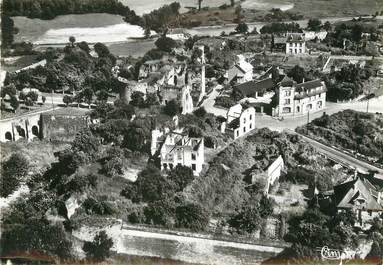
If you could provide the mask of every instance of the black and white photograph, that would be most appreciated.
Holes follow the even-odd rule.
[[[361,265],[383,265],[383,0],[0,0],[1,26],[0,93],[0,264],[9,265]]]

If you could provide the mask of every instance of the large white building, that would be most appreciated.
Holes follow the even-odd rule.
[[[292,80],[286,77],[281,81],[280,85],[276,91],[276,105],[273,109],[273,116],[283,117],[286,116],[297,116],[304,115],[308,113],[312,113],[323,110],[325,108],[326,100],[326,93],[327,89],[323,81],[319,80],[314,80],[297,84]]]
[[[199,175],[203,168],[204,160],[204,138],[196,138],[190,137],[180,129],[172,131],[162,131],[157,129],[152,131],[151,153],[155,156],[157,155],[160,161],[161,166],[161,170],[170,170],[179,165],[190,167],[195,175]]]
[[[302,54],[306,53],[306,47],[305,34],[301,33],[288,33],[286,36],[286,54]]]
[[[241,104],[236,104],[238,105],[233,106],[229,109],[227,113],[226,122],[221,124],[221,131],[230,135],[234,140],[242,136],[255,129],[255,115],[256,111],[252,106],[244,110]]]

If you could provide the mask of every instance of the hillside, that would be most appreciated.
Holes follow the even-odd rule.
[[[350,110],[346,110],[329,116],[324,114],[321,118],[316,119],[309,123],[308,127],[304,126],[297,128],[297,132],[307,135],[325,144],[340,147],[365,156],[370,160],[379,163],[383,164],[383,116],[380,114],[367,113]]]

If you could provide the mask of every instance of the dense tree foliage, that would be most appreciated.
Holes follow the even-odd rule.
[[[155,43],[156,47],[160,50],[166,52],[171,52],[173,48],[175,48],[177,45],[176,41],[168,37],[164,36],[163,36],[159,38],[158,38]]]
[[[173,99],[168,102],[167,103],[165,106],[164,111],[167,115],[172,116],[173,116],[181,112],[181,106],[179,102],[177,100]]]
[[[268,24],[264,26],[260,29],[260,32],[263,34],[271,34],[275,33],[277,34],[289,32],[300,32],[302,31],[299,25],[299,24],[293,22],[291,23],[280,23],[276,22],[274,23]]]
[[[23,155],[18,153],[13,153],[8,159],[8,160],[2,163],[0,193],[0,197],[6,197],[15,191],[18,187],[21,181],[25,180],[26,175],[27,176],[29,168],[29,163]]]
[[[89,259],[93,261],[102,261],[110,257],[111,253],[110,249],[113,247],[113,242],[112,238],[108,237],[108,236],[104,230],[96,234],[92,242],[85,242],[83,246],[83,249],[86,254],[87,259]]]
[[[187,228],[196,231],[200,231],[205,229],[208,224],[209,220],[209,215],[208,211],[198,204],[190,203],[186,203],[182,205],[181,205],[176,208],[176,223],[177,227]]]
[[[52,0],[48,1],[44,0],[3,0],[2,11],[9,16],[26,16],[31,18],[52,19],[59,15],[93,13],[104,13],[117,14],[131,18],[136,16],[134,12],[117,0]]]
[[[157,32],[161,32],[166,33],[166,32],[169,26],[170,27],[172,22],[177,18],[179,14],[180,5],[178,2],[174,2],[168,5],[165,5],[158,9],[152,11],[148,14],[143,15],[143,19],[145,27],[145,28],[149,28]]]
[[[169,174],[168,178],[176,185],[176,191],[181,191],[187,186],[194,180],[193,170],[189,167],[184,166],[180,165],[177,165],[174,169],[169,172]]]

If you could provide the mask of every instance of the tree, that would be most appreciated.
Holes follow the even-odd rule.
[[[27,97],[29,97],[34,103],[37,102],[38,98],[38,94],[34,91],[31,91],[27,93]]]
[[[87,129],[78,133],[72,143],[71,149],[75,152],[82,152],[88,155],[88,156],[95,157],[98,155],[98,151],[100,143],[99,139],[95,136],[92,133],[89,129]]]
[[[88,54],[89,54],[91,49],[90,48],[87,42],[85,41],[83,41],[77,44],[77,45],[80,49],[84,51]]]
[[[102,261],[110,257],[111,253],[110,250],[113,246],[113,241],[111,237],[110,239],[104,230],[98,233],[94,238],[92,242],[85,242],[83,246],[83,250],[86,254],[86,257],[93,260],[98,261]]]
[[[147,167],[138,174],[138,177],[135,183],[137,190],[138,198],[136,198],[136,201],[152,202],[165,199],[169,197],[174,194],[174,184],[169,180],[163,176],[158,168],[151,164],[150,163]]]
[[[24,180],[28,173],[29,167],[29,163],[27,159],[22,155],[17,153],[11,155],[7,161],[3,163],[2,168],[1,175],[0,196],[5,197],[9,195],[15,191],[18,187],[21,180]]]
[[[108,99],[109,95],[107,91],[105,89],[101,89],[97,94],[97,100],[103,103],[106,103]]]
[[[306,75],[304,68],[300,67],[301,66],[295,65],[287,74],[288,76],[298,83],[302,83]]]
[[[353,26],[351,30],[351,36],[352,40],[356,42],[360,42],[361,38],[362,40],[363,27],[359,24],[357,24]]]
[[[173,225],[173,220],[175,216],[175,210],[176,206],[174,200],[170,198],[166,198],[166,199],[153,202],[149,203],[147,207],[144,208],[145,222],[149,224],[168,226],[169,227]]]
[[[174,116],[179,113],[181,112],[181,107],[178,101],[174,99],[167,102],[167,103],[164,108],[164,112],[168,115],[170,116]]]
[[[154,93],[148,93],[146,96],[145,105],[147,106],[158,105],[159,103],[159,101],[157,95]]]
[[[202,118],[203,118],[205,117],[207,113],[204,107],[201,107],[199,108],[193,112],[195,116]]]
[[[10,104],[13,109],[14,112],[16,112],[19,107],[20,104],[16,96],[12,95],[10,98]]]
[[[307,29],[313,31],[320,31],[322,24],[321,20],[317,19],[309,19]]]
[[[162,36],[156,40],[155,44],[158,49],[162,51],[169,52],[171,52],[173,48],[177,47],[177,45],[176,41],[172,39],[165,36]]]
[[[1,93],[1,97],[3,97],[3,98],[7,95],[11,96],[15,96],[17,94],[17,90],[14,84],[9,84],[11,85],[8,85],[2,88]]]
[[[72,47],[74,47],[74,44],[76,41],[75,37],[71,36],[69,38],[69,42],[70,42]]]
[[[230,218],[229,222],[228,222],[230,226],[234,228],[239,232],[243,232],[252,233],[259,228],[260,225],[262,220],[261,217],[258,207],[258,205],[246,203],[242,208],[237,214]]]
[[[235,0],[230,0],[230,5],[232,8],[235,4]]]
[[[130,104],[137,107],[143,107],[145,106],[144,93],[143,93],[139,91],[134,91],[131,96],[131,99]]]
[[[73,98],[72,97],[68,95],[64,95],[63,100],[63,102],[66,106],[67,108],[69,104],[73,102]]]
[[[190,167],[179,165],[178,165],[172,170],[171,170],[168,177],[176,186],[176,191],[182,191],[186,187],[194,180],[194,176],[193,171]]]
[[[98,57],[102,58],[103,57],[107,57],[110,53],[109,49],[108,48],[105,44],[101,43],[100,44],[99,42],[94,45],[94,49],[98,56]]]
[[[326,21],[323,26],[323,27],[327,32],[331,31],[332,27],[331,23],[328,21]]]
[[[179,227],[186,228],[190,229],[194,231],[200,231],[205,229],[209,222],[209,213],[203,208],[199,204],[191,203],[186,203],[182,205],[181,205],[176,208],[176,226]]]
[[[81,93],[83,96],[87,104],[88,104],[88,108],[90,109],[94,93],[92,89],[88,87],[84,89]]]
[[[128,130],[124,136],[123,146],[133,151],[144,151],[147,146],[147,141],[145,132],[143,128],[136,126],[129,126]]]
[[[239,23],[235,29],[235,30],[237,33],[241,33],[243,34],[248,33],[248,25],[246,23],[242,22],[240,23]]]

